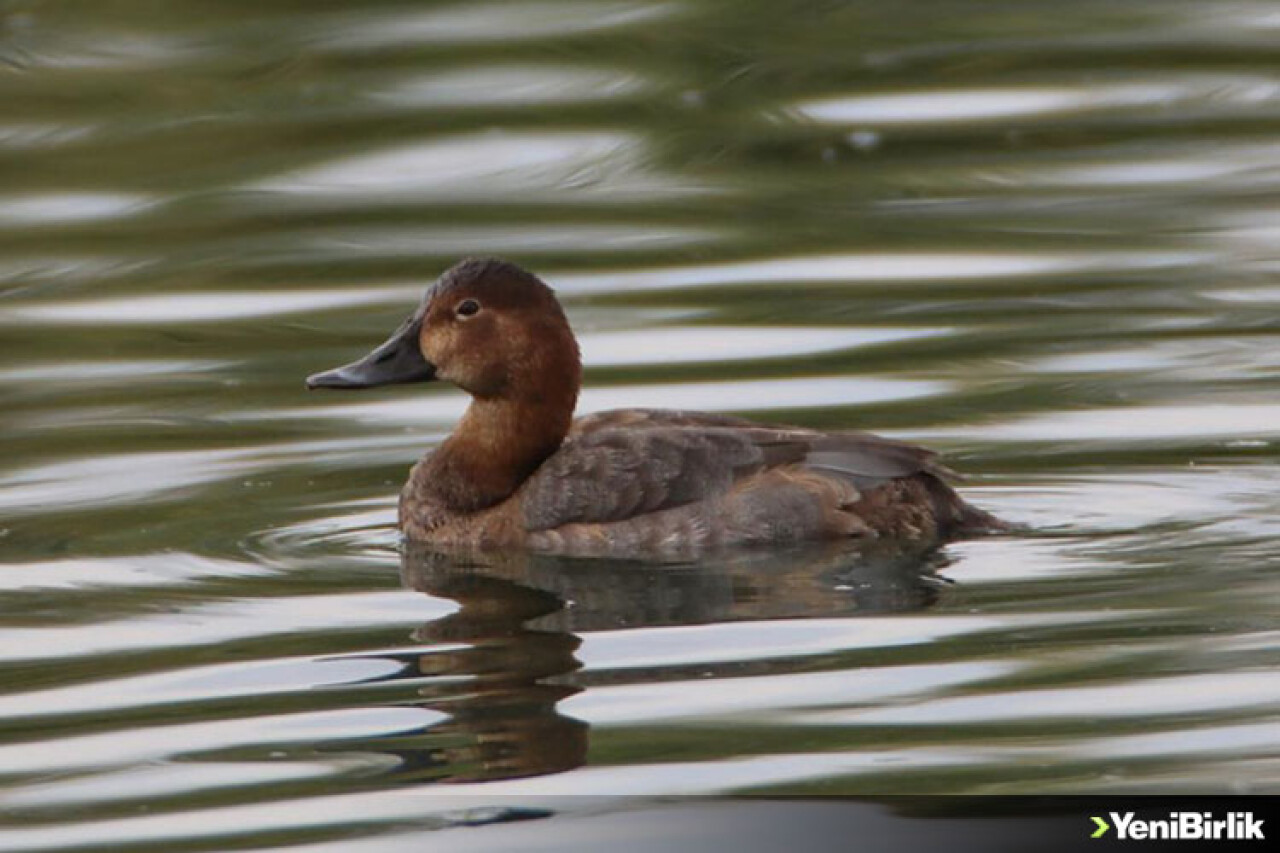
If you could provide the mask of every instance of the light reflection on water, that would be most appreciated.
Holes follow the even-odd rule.
[[[331,202],[383,205],[409,200],[447,202],[506,202],[514,196],[549,204],[571,202],[577,197],[594,195],[599,202],[685,195],[694,191],[644,169],[644,155],[637,140],[619,132],[562,132],[512,133],[493,132],[456,137],[361,155],[261,182],[250,189],[292,196],[315,196]]]
[[[9,179],[0,201],[0,425],[0,845],[4,850],[348,844],[459,826],[458,810],[520,801],[561,811],[624,809],[563,794],[1197,791],[1276,791],[1277,440],[1274,216],[1266,196],[1280,171],[1273,9],[1084,2],[1041,10],[944,2],[927,22],[901,4],[807,7],[661,3],[405,4],[311,11],[267,0],[253,11],[0,10],[0,165]],[[393,500],[409,464],[448,430],[466,400],[450,388],[406,389],[343,397],[305,394],[301,377],[366,351],[413,308],[431,277],[462,255],[494,252],[534,266],[562,294],[587,356],[582,412],[625,406],[686,406],[822,427],[870,429],[930,444],[968,476],[967,495],[1025,530],[927,552],[799,550],[668,565],[400,553]]]
[[[1233,106],[1248,114],[1280,104],[1280,80],[1264,77],[1210,76],[1189,78],[1179,81],[1141,82],[1129,79],[1113,83],[1093,79],[1087,89],[1054,86],[950,91],[938,90],[875,95],[806,102],[795,108],[802,116],[820,122],[867,125],[920,124],[934,126],[951,122],[967,122],[1150,107],[1167,107],[1183,103],[1194,112]]]
[[[430,75],[406,80],[373,95],[378,100],[403,108],[444,107],[460,109],[497,106],[517,108],[523,105],[535,107],[598,100],[615,100],[625,95],[641,93],[649,87],[642,77],[616,72],[609,69],[543,67],[532,66],[480,67]]]

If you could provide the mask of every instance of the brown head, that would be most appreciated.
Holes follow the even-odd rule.
[[[445,272],[427,291],[417,309],[388,340],[359,361],[308,377],[307,388],[366,388],[389,384],[443,379],[457,385],[478,400],[504,400],[531,404],[550,403],[573,408],[581,380],[580,353],[565,316],[552,290],[535,275],[513,264],[495,259],[467,259]]]

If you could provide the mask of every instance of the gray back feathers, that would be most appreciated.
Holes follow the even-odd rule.
[[[531,476],[520,492],[525,525],[529,531],[550,530],[569,523],[617,521],[696,502],[721,494],[756,473],[784,466],[797,466],[851,482],[862,493],[892,480],[924,472],[941,478],[949,474],[927,450],[865,433],[825,433],[799,428],[761,425],[729,416],[661,410],[621,410],[597,414],[578,420],[564,445]]]

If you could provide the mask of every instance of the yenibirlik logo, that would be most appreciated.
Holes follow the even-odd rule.
[[[1169,812],[1169,819],[1149,820],[1137,818],[1135,812],[1108,812],[1116,832],[1114,837],[1119,840],[1264,840],[1263,828],[1264,820],[1253,816],[1252,812],[1230,812],[1223,818],[1215,818],[1212,812]],[[1103,817],[1092,816],[1096,828],[1090,838],[1103,838],[1112,827]]]

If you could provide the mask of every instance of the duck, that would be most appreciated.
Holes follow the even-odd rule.
[[[429,286],[416,309],[386,341],[357,361],[307,377],[308,389],[365,389],[392,384],[445,381],[470,394],[471,402],[451,434],[413,466],[398,500],[398,526],[410,542],[464,549],[524,549],[562,554],[619,557],[838,540],[892,539],[937,542],[1006,529],[998,518],[964,501],[951,485],[958,477],[928,449],[861,431],[830,431],[763,423],[721,413],[644,408],[604,411],[573,418],[583,378],[580,350],[556,293],[535,274],[503,259],[474,257],[455,264]]]

